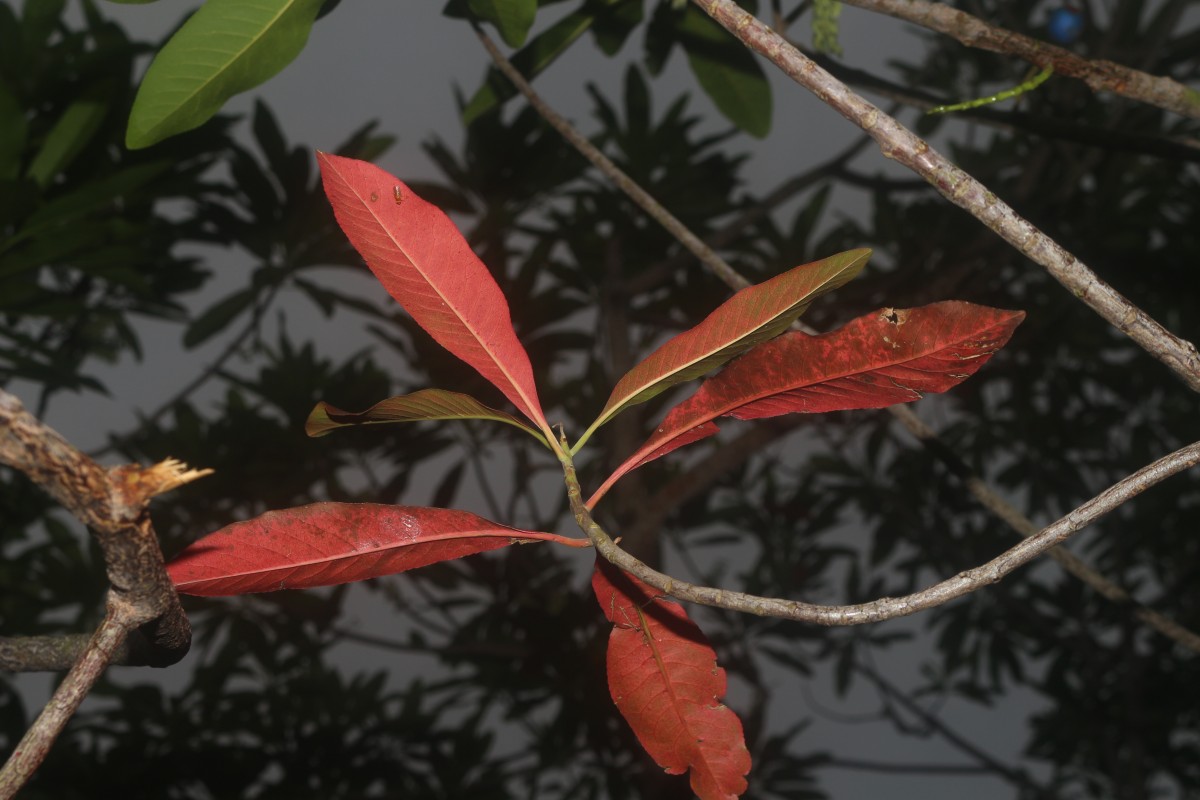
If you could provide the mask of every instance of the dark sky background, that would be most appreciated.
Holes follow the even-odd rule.
[[[291,143],[331,149],[370,118],[382,121],[379,130],[399,137],[398,143],[379,163],[403,179],[438,177],[419,145],[437,134],[456,152],[463,139],[452,88],[457,86],[469,97],[490,62],[467,25],[441,16],[442,2],[346,1],[318,23],[303,54],[278,77],[232,102],[227,111],[246,112],[257,97],[269,103]],[[228,339],[219,337],[181,359],[180,328],[177,324],[145,323],[145,358],[96,371],[112,391],[111,396],[59,396],[46,419],[84,450],[106,443],[109,432],[130,429],[138,411],[152,409],[179,389],[221,350]],[[795,685],[795,692],[778,692],[777,701],[792,717],[812,715],[815,723],[798,739],[800,749],[830,749],[843,756],[890,762],[964,764],[963,756],[936,741],[894,736],[889,725],[846,724],[831,717],[873,711],[878,703],[866,690],[840,700],[833,691],[831,675],[822,672],[802,687],[794,673],[779,673],[777,685]],[[858,135],[858,130],[766,64],[773,85],[776,119],[766,140],[736,139],[731,148],[753,154],[745,175],[753,191],[766,192],[780,180],[832,156]],[[534,84],[553,105],[589,133],[593,130],[587,83],[595,83],[610,102],[619,103],[625,64],[641,61],[641,37],[635,34],[616,59],[601,57],[587,37]],[[930,800],[1009,798],[1013,791],[1006,783],[980,776],[904,776],[831,769],[821,771],[822,786],[835,798],[920,797]],[[919,35],[911,26],[847,7],[842,14],[841,42],[848,64],[880,72],[888,60],[920,53]],[[939,710],[942,718],[1003,762],[1015,761],[1026,738],[1025,717],[1037,700],[1016,696],[1002,709],[980,709],[957,702]],[[340,314],[330,324],[304,303],[289,312],[288,328],[298,340],[314,336],[324,351],[340,355],[361,348],[368,340]],[[117,20],[134,36],[156,41],[172,29],[192,4],[164,0],[148,5],[103,4],[102,11]],[[651,86],[656,114],[683,90],[692,94],[691,110],[703,114],[710,131],[727,126],[696,86],[680,52]],[[346,663],[365,670],[388,668],[404,683],[412,674],[435,667],[431,660],[402,657],[354,645],[343,646]],[[207,254],[218,277],[196,302],[199,310],[243,283],[240,267],[224,250]],[[912,678],[929,643],[918,637],[912,644],[890,650],[891,661],[877,668],[900,686]],[[361,590],[356,604],[364,631],[398,636]],[[863,196],[844,190],[834,198],[838,214],[862,214],[867,209]],[[900,170],[870,147],[855,165],[865,173]],[[172,684],[171,672],[128,671],[131,683],[154,679]],[[365,271],[355,290],[382,298],[383,293]],[[33,695],[42,697],[50,682],[43,677],[22,679]],[[566,12],[568,3],[542,11],[539,28]],[[919,630],[920,619],[887,622],[891,630]],[[915,409],[936,424],[936,416],[921,404]],[[17,385],[14,389],[29,404],[36,398]],[[806,23],[795,27],[796,36],[807,36]],[[737,708],[736,685],[729,700]]]

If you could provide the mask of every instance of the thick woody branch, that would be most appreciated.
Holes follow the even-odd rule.
[[[1111,61],[1086,59],[1068,50],[1018,33],[991,25],[976,17],[947,5],[919,0],[844,0],[847,4],[894,17],[952,37],[965,46],[1019,57],[1041,68],[1052,67],[1055,75],[1081,79],[1095,92],[1108,91],[1185,116],[1200,119],[1200,93],[1168,77],[1155,76]]]
[[[20,469],[84,523],[101,546],[110,583],[105,621],[81,651],[77,637],[53,643],[45,637],[32,638],[26,651],[19,640],[5,639],[0,647],[5,668],[73,668],[0,773],[0,800],[11,796],[24,784],[98,676],[118,655],[159,667],[177,662],[188,650],[192,631],[164,567],[163,558],[146,508],[150,499],[210,472],[190,470],[172,459],[147,468],[133,465],[104,469],[26,411],[17,398],[0,389],[0,463]],[[131,633],[140,634],[125,647]]]
[[[1081,261],[1017,213],[973,177],[956,166],[889,115],[856,94],[770,28],[730,0],[697,0],[698,4],[718,22],[751,49],[767,58],[786,74],[874,138],[884,156],[892,158],[920,175],[952,202],[967,211],[1048,272],[1099,315],[1169,367],[1192,389],[1200,392],[1200,357],[1194,345],[1177,337],[1103,281]]]
[[[1194,443],[1162,458],[1115,484],[1049,526],[990,561],[920,591],[897,598],[886,597],[868,603],[828,606],[700,586],[676,579],[652,569],[617,546],[586,509],[573,464],[567,459],[563,464],[570,505],[577,522],[604,558],[667,595],[686,601],[763,616],[783,618],[826,626],[844,626],[871,623],[908,615],[935,607],[994,583],[1048,550],[1064,542],[1097,519],[1163,480],[1200,462],[1200,443]]]
[[[210,473],[206,470],[190,470],[172,459],[147,468],[131,465],[105,469],[28,413],[14,396],[0,390],[0,461],[25,473],[85,524],[102,548],[108,578],[116,595],[125,597],[138,611],[137,626],[163,651],[154,659],[168,665],[184,655],[190,642],[190,629],[163,566],[163,558],[145,506],[151,498]]]

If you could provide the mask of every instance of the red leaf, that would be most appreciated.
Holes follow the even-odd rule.
[[[339,225],[384,287],[439,344],[476,369],[546,434],[549,430],[539,403],[529,358],[513,330],[507,302],[492,276],[447,216],[384,170],[368,162],[318,152],[324,186]]]
[[[467,512],[436,508],[326,502],[266,513],[252,520],[231,524],[191,544],[166,567],[179,593],[194,595],[215,596],[315,587],[365,580],[503,547],[510,544],[547,540],[576,547],[589,545],[587,540],[513,529],[484,519]]]
[[[816,297],[844,285],[861,271],[872,252],[867,249],[856,249],[794,268],[769,280],[741,289],[694,327],[670,339],[633,368],[617,383],[604,408],[574,446],[572,452],[577,451],[597,428],[631,405],[647,401],[677,384],[700,377],[755,346],[779,335],[802,314]]]
[[[726,672],[716,665],[715,654],[703,633],[688,617],[680,605],[657,598],[652,587],[598,558],[591,585],[606,616],[614,625],[607,653],[608,683],[613,700],[649,755],[670,774],[680,774],[689,769],[691,788],[701,800],[737,798],[747,787],[745,776],[752,766],[739,718],[720,702],[726,690]]]
[[[697,441],[718,432],[713,420],[722,416],[750,419],[790,413],[806,413],[880,407],[917,400],[926,392],[943,392],[971,376],[1007,341],[1025,313],[989,308],[951,300],[911,310],[885,308],[855,320],[840,329],[816,337],[792,332],[754,349],[705,382],[695,394],[670,411],[655,433],[605,481],[587,504],[590,509],[622,475],[685,444]]]

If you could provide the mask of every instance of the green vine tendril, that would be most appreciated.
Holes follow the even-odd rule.
[[[950,105],[937,106],[928,110],[926,114],[937,114],[974,108],[1018,96],[1035,89],[1047,80],[1053,74],[1053,66],[1047,66],[1027,81],[1013,88],[985,97]]]

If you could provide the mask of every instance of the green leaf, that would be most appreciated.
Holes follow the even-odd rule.
[[[521,50],[512,56],[511,64],[528,79],[532,79],[552,63],[592,25],[596,15],[589,11],[579,10],[568,15],[534,38]],[[463,112],[463,122],[467,126],[478,117],[516,95],[517,91],[507,79],[495,68],[490,68],[483,84],[470,100]]]
[[[644,10],[642,0],[626,0],[619,2],[606,13],[598,15],[592,30],[593,38],[598,48],[607,56],[613,56],[621,49],[631,33],[641,24],[644,18]]]
[[[677,42],[676,33],[676,20],[678,16],[669,3],[659,3],[645,30],[643,46],[644,50],[644,63],[647,70],[653,77],[661,73]]]
[[[511,415],[484,405],[470,395],[439,389],[425,389],[406,395],[389,398],[360,413],[345,412],[322,401],[312,411],[304,428],[310,437],[322,436],[337,428],[357,425],[453,419],[482,419],[502,422],[518,428],[546,444],[544,437],[537,431]]]
[[[689,64],[701,87],[723,114],[738,127],[755,137],[762,138],[770,131],[772,116],[772,99],[768,82],[755,56],[709,17],[693,6],[689,6],[680,24],[680,42],[686,52]]]
[[[109,110],[109,98],[114,94],[111,81],[102,81],[93,84],[83,91],[79,97],[68,106],[46,136],[41,148],[29,166],[27,174],[42,187],[46,186],[69,165],[95,135]]]
[[[471,11],[479,18],[491,23],[497,30],[507,45],[511,47],[519,47],[523,44],[536,16],[537,8],[537,0],[469,0],[468,5]]]
[[[45,265],[68,259],[77,253],[85,251],[99,241],[103,241],[112,234],[110,227],[104,223],[92,221],[73,224],[34,238],[26,247],[13,249],[0,259],[0,277],[19,274],[23,272],[36,270]]]
[[[24,240],[36,238],[49,231],[83,217],[110,204],[114,198],[128,196],[138,191],[172,168],[171,162],[163,160],[145,163],[119,170],[103,178],[88,182],[75,189],[59,195],[30,215],[17,234],[0,243],[0,253],[5,252]]]
[[[190,325],[184,335],[183,342],[186,347],[191,348],[197,346],[222,330],[234,319],[254,303],[256,290],[251,288],[237,291],[210,307]]]
[[[126,145],[133,150],[149,146],[168,137],[198,127],[214,115],[230,97],[258,85],[279,72],[298,55],[305,45],[322,0],[208,0],[168,41],[149,68],[135,99],[126,135]]]
[[[20,170],[20,163],[27,136],[27,124],[24,111],[14,95],[10,92],[5,84],[0,83],[0,180],[8,180],[16,178]]]
[[[30,47],[36,47],[44,45],[56,28],[65,8],[65,0],[31,0],[24,4],[22,23],[25,44]]]

